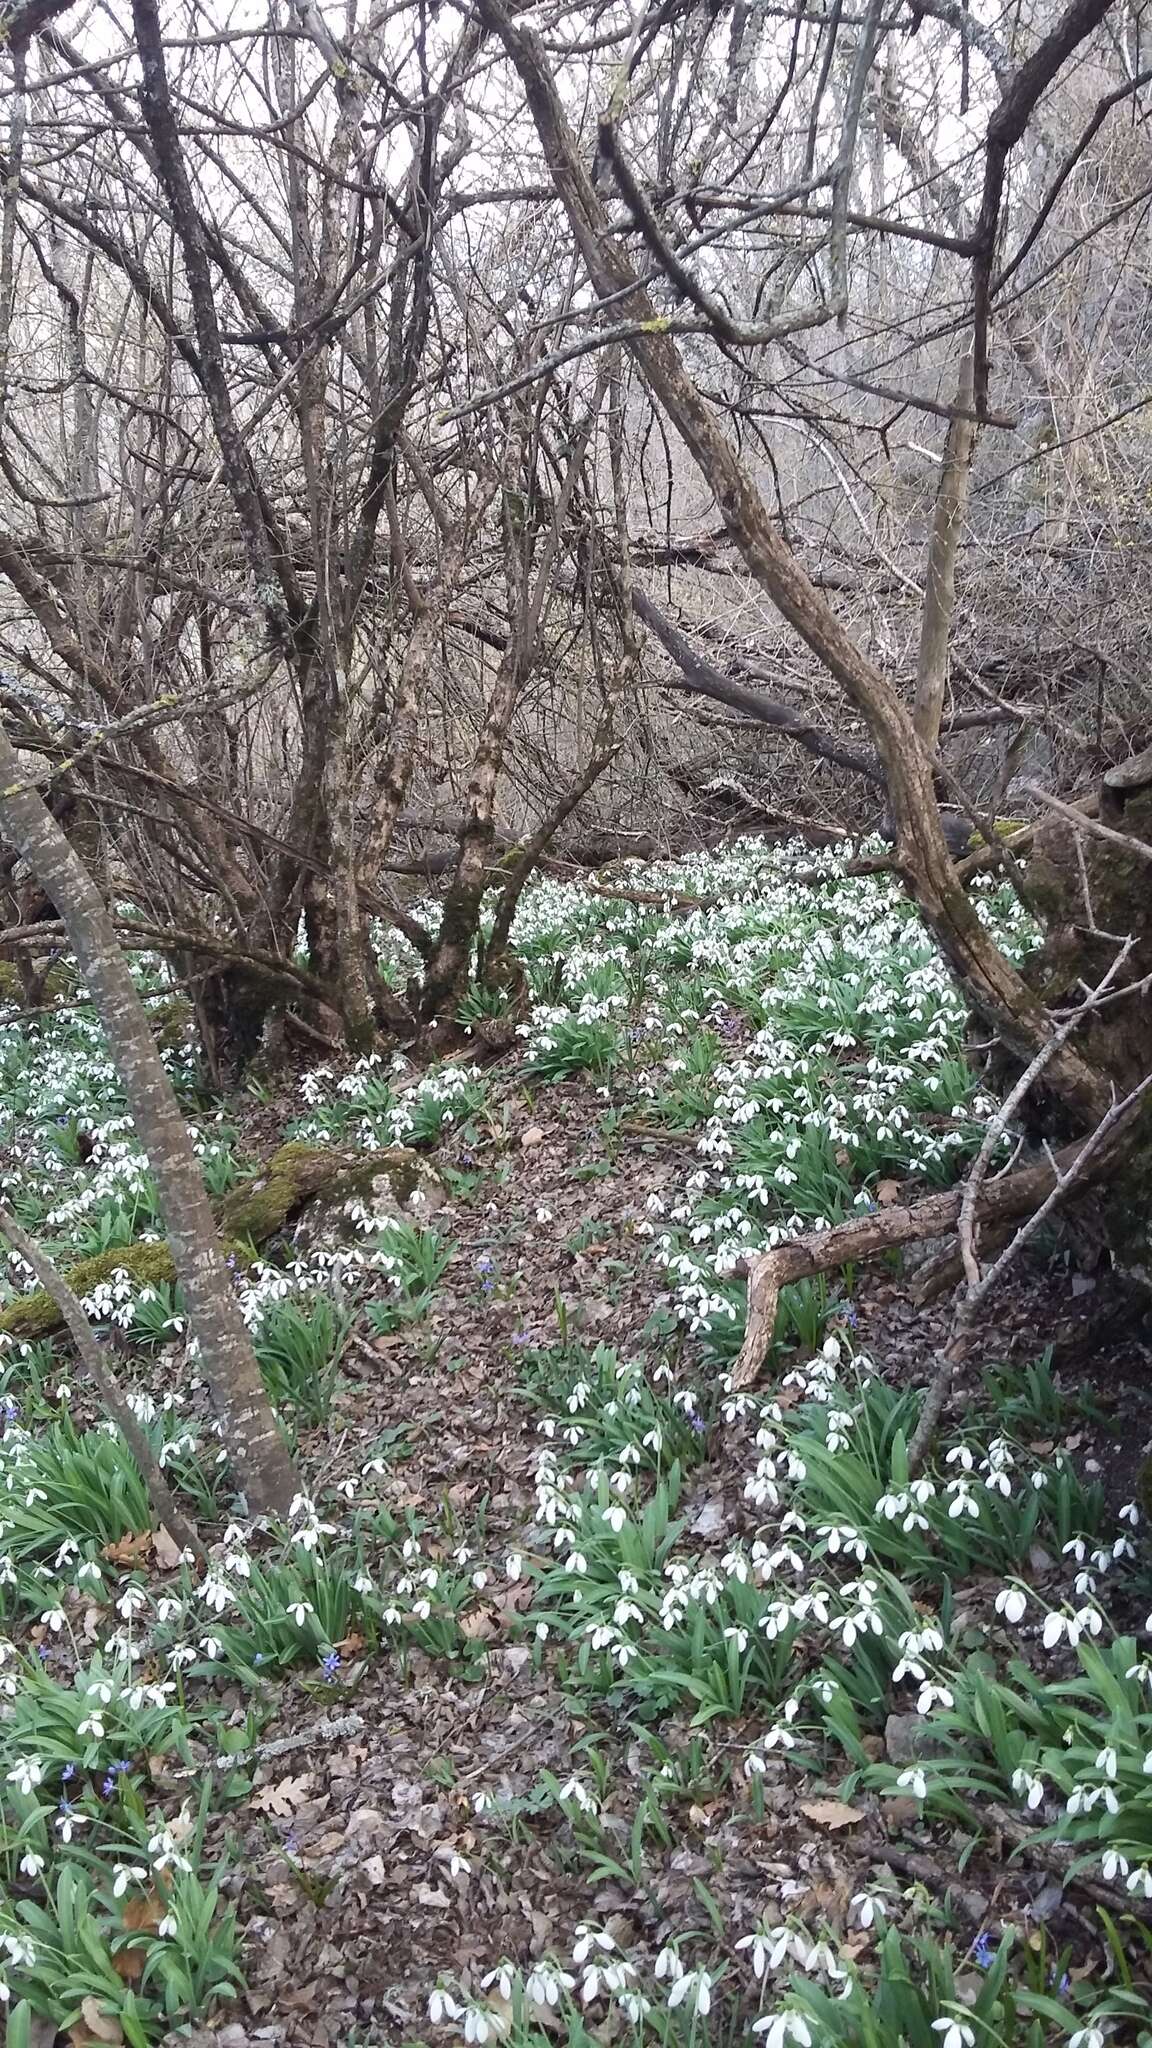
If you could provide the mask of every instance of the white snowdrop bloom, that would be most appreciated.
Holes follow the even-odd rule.
[[[866,1929],[884,1920],[887,1912],[887,1904],[882,1894],[861,1892],[852,1896],[851,1909],[859,1926]]]
[[[942,2017],[932,2022],[932,2029],[943,2037],[939,2048],[975,2048],[976,2036],[973,2028],[959,2018]]]
[[[1044,1800],[1047,1789],[1043,1781],[1020,1766],[1014,1772],[1011,1780],[1012,1788],[1017,1794],[1023,1796],[1026,1807],[1030,1810],[1035,1810]]]
[[[1085,2028],[1077,2029],[1069,2038],[1067,2048],[1105,2048],[1105,2033],[1094,2025]]]
[[[456,2021],[463,2016],[463,2009],[451,1995],[440,1987],[436,1987],[429,1996],[428,2005],[428,2018],[434,2024]]]
[[[794,2011],[787,2011],[776,2015],[766,2015],[753,2024],[752,2033],[763,2037],[764,2048],[813,2048],[813,2033],[802,2015]]]
[[[654,1966],[654,1974],[658,1980],[668,1979],[672,1983],[684,1977],[685,1971],[677,1951],[673,1947],[666,1945],[661,1949],[656,1958]]]
[[[534,1964],[525,1982],[525,1996],[529,2002],[552,2009],[556,2008],[563,1993],[574,1988],[575,1979],[552,1962],[545,1960]]]
[[[1114,1849],[1107,1849],[1102,1858],[1102,1873],[1107,1882],[1112,1882],[1118,1877],[1127,1878],[1130,1868],[1128,1860],[1119,1852]]]
[[[896,1780],[897,1787],[908,1792],[911,1797],[923,1801],[927,1796],[927,1782],[923,1769],[917,1765],[906,1769],[899,1774]]]
[[[43,1767],[39,1757],[32,1756],[19,1759],[7,1774],[7,1782],[15,1785],[22,1794],[28,1795],[41,1784],[43,1777]]]
[[[1099,1751],[1095,1759],[1095,1767],[1103,1772],[1108,1779],[1115,1781],[1117,1776],[1118,1764],[1117,1753],[1114,1747],[1106,1746]]]
[[[570,1801],[577,1805],[583,1812],[592,1813],[598,1811],[598,1801],[576,1777],[571,1777],[561,1789],[559,1795],[561,1801]]]
[[[578,1965],[584,1964],[595,1949],[609,1954],[617,1948],[615,1938],[604,1929],[598,1929],[587,1923],[578,1923],[575,1932],[575,1939],[572,1950],[572,1960]]]
[[[954,1696],[949,1688],[932,1682],[926,1682],[922,1687],[917,1700],[917,1712],[922,1715],[928,1715],[937,1704],[948,1710],[953,1706]]]
[[[707,1970],[700,1968],[681,1975],[672,1986],[668,1998],[669,2011],[685,2003],[697,2017],[706,2016],[711,2007],[711,1994],[713,1979]]]
[[[483,2048],[483,2044],[500,2039],[503,2025],[489,2009],[476,2005],[470,2005],[463,2010],[463,2038],[467,2044],[476,2044],[476,2048]]]

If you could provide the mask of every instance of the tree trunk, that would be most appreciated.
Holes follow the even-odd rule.
[[[649,294],[640,284],[577,148],[538,36],[513,21],[501,0],[480,0],[482,14],[498,32],[521,77],[552,176],[591,279],[600,296],[613,301],[614,318],[632,320],[638,330],[628,342],[655,402],[670,418],[694,458],[753,577],[833,677],[868,725],[885,776],[897,839],[895,864],[940,947],[984,1021],[1019,1055],[1029,1060],[1049,1039],[1051,1026],[1042,1005],[987,932],[954,869],[933,790],[932,767],[909,713],[891,683],[868,659],[801,566],[772,520],[757,484],[728,441],[718,416],[693,381]],[[1086,1124],[1105,1114],[1111,1095],[1105,1080],[1066,1045],[1048,1066],[1048,1083]]]
[[[234,1298],[209,1203],[182,1112],[152,1038],[148,1019],[118,944],[113,922],[100,892],[37,791],[27,782],[7,735],[0,731],[0,832],[19,852],[57,907],[107,1037],[139,1138],[152,1170],[171,1251],[199,1349],[199,1357],[223,1423],[225,1444],[234,1475],[254,1513],[286,1514],[297,1487],[296,1474],[277,1427],[242,1316]]]

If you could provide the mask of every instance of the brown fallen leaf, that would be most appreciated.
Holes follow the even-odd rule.
[[[106,1561],[128,1565],[145,1562],[152,1553],[154,1540],[151,1531],[130,1533],[103,1548],[101,1555]]]
[[[153,1540],[155,1561],[158,1568],[163,1571],[171,1571],[179,1568],[183,1561],[183,1551],[164,1525],[159,1525],[155,1531]]]
[[[120,2043],[124,2039],[119,2019],[114,2015],[105,2013],[99,2000],[93,1996],[85,1996],[80,2004],[83,2023],[90,2037],[105,2043]]]
[[[303,1804],[313,1783],[313,1777],[311,1773],[293,1777],[288,1777],[276,1783],[263,1786],[253,1796],[249,1804],[257,1811],[266,1812],[278,1817],[289,1817],[297,1807]]]
[[[899,1200],[900,1192],[900,1184],[892,1179],[882,1179],[876,1186],[876,1202],[882,1206],[889,1206],[894,1204]]]
[[[458,1618],[459,1631],[469,1640],[476,1641],[489,1641],[499,1633],[499,1627],[495,1611],[490,1607],[479,1607]]]
[[[545,1138],[545,1131],[538,1125],[531,1125],[523,1133],[520,1140],[522,1148],[531,1149],[543,1143]]]
[[[817,1825],[833,1831],[857,1825],[867,1817],[862,1811],[836,1799],[829,1798],[800,1802],[800,1811]]]

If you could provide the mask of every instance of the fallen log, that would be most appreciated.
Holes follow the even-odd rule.
[[[958,1225],[965,1193],[964,1184],[909,1205],[874,1210],[829,1229],[811,1231],[742,1262],[741,1269],[748,1281],[746,1335],[730,1376],[734,1390],[746,1389],[757,1381],[772,1344],[782,1287],[878,1256],[887,1251],[945,1234]],[[1079,1171],[1080,1156],[1092,1140],[1076,1140],[1051,1157],[984,1184],[977,1206],[977,1223],[999,1224],[1033,1212],[1062,1180],[1072,1173],[1085,1185],[1110,1170],[1115,1147],[1098,1145]]]

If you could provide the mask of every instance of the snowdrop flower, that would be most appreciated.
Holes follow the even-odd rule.
[[[598,1803],[576,1777],[571,1777],[561,1789],[559,1795],[561,1801],[573,1801],[583,1812],[592,1813],[597,1811]]]
[[[433,2025],[456,2020],[463,2016],[463,2009],[451,1995],[440,1987],[436,1987],[429,1996],[428,2007],[428,2016]]]
[[[297,1626],[303,1629],[307,1616],[315,1612],[314,1608],[311,1603],[302,1599],[288,1605],[287,1614],[294,1619]]]
[[[32,1879],[39,1878],[45,1867],[45,1857],[29,1850],[22,1856],[19,1867],[21,1873]]]
[[[954,1703],[953,1694],[947,1687],[928,1682],[922,1686],[917,1703],[917,1712],[922,1715],[927,1715],[937,1703],[948,1710]]]
[[[1094,2026],[1090,2026],[1085,2028],[1077,2029],[1068,2040],[1067,2048],[1105,2048],[1105,2036],[1102,2030]]]
[[[747,1949],[750,1953],[749,1958],[754,1977],[759,1983],[764,1977],[774,1945],[769,1934],[761,1929],[741,1938],[735,1945],[737,1952]]]
[[[887,1904],[882,1895],[861,1892],[854,1895],[851,1901],[851,1906],[859,1926],[866,1929],[884,1920],[887,1912]]]
[[[579,1923],[575,1931],[576,1937],[572,1951],[572,1960],[579,1965],[584,1964],[595,1948],[608,1953],[614,1950],[617,1945],[614,1938],[606,1930],[594,1928],[589,1923]]]
[[[898,1776],[896,1781],[897,1787],[908,1791],[911,1797],[923,1801],[927,1796],[927,1783],[924,1771],[918,1765],[902,1771]]]
[[[478,2005],[469,2005],[464,2011],[463,2037],[466,2043],[475,2044],[480,2048],[489,2041],[500,2039],[501,2025],[494,2013]]]
[[[544,1960],[534,1965],[525,1983],[525,1995],[528,2002],[554,2009],[563,1993],[574,1988],[575,1979],[550,1961]]]
[[[676,1950],[670,1946],[664,1946],[657,1956],[654,1967],[654,1973],[658,1980],[666,1978],[673,1984],[685,1976],[684,1967]]]
[[[1004,1587],[995,1598],[995,1610],[1010,1624],[1015,1626],[1022,1620],[1027,1608],[1027,1600],[1023,1592],[1016,1586]]]
[[[27,1757],[19,1759],[7,1775],[7,1782],[14,1784],[21,1793],[28,1795],[41,1784],[43,1777],[43,1767],[38,1757]]]
[[[1106,1746],[1097,1755],[1095,1759],[1095,1767],[1103,1772],[1108,1779],[1115,1781],[1118,1767],[1117,1753],[1114,1747]]]
[[[680,1975],[673,1985],[668,1998],[669,2011],[688,2001],[694,2014],[699,2017],[707,2015],[711,2006],[711,1991],[713,1980],[708,1971],[702,1968]]]
[[[753,2024],[752,2033],[764,2036],[764,2048],[790,2048],[790,2044],[795,2044],[795,2048],[812,2048],[813,2036],[810,2028],[802,2015],[793,2011],[764,2017]]]
[[[1042,1780],[1020,1767],[1014,1771],[1011,1782],[1013,1790],[1019,1795],[1025,1795],[1025,1804],[1029,1810],[1035,1810],[1043,1801],[1046,1795],[1046,1788]]]
[[[129,1866],[117,1863],[114,1867],[113,1897],[118,1898],[123,1896],[131,1882],[144,1883],[148,1876],[148,1871],[143,1866]]]
[[[932,2022],[932,2029],[943,2036],[940,2048],[975,2048],[976,2037],[973,2028],[960,2019],[943,2017]]]
[[[515,1966],[505,1960],[481,1979],[481,1988],[487,1990],[494,1985],[498,1986],[501,1998],[509,2002],[513,1994]]]

